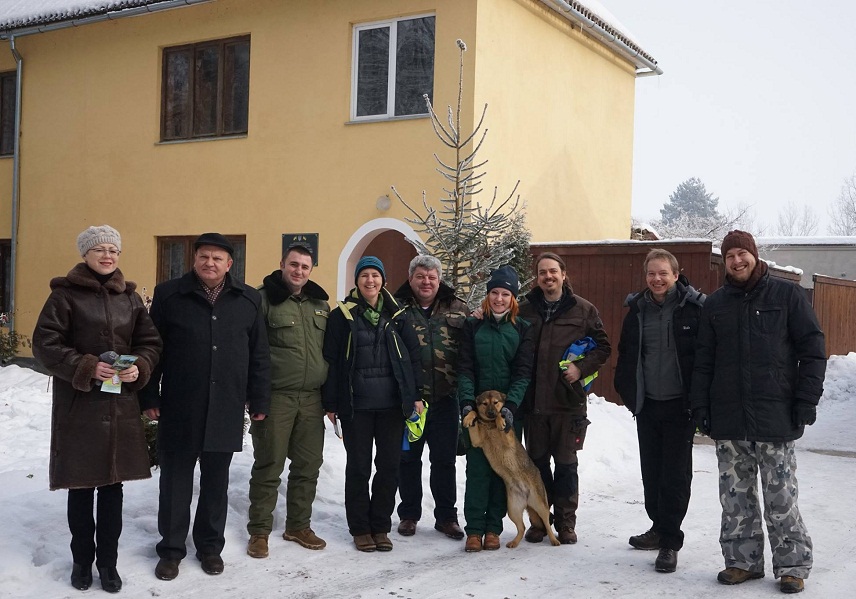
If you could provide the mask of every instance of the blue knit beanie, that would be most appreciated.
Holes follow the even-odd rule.
[[[354,274],[355,280],[355,285],[361,271],[367,268],[373,268],[379,271],[384,285],[386,284],[386,277],[383,264],[380,259],[374,256],[362,256],[356,266]]]
[[[517,273],[513,267],[509,265],[505,265],[495,270],[491,273],[491,277],[487,285],[488,292],[495,288],[501,288],[509,290],[516,298],[519,292],[519,278]]]

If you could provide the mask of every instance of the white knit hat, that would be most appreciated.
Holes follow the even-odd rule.
[[[117,249],[121,251],[121,236],[117,230],[105,224],[97,227],[91,226],[79,234],[77,241],[77,245],[81,256],[83,256],[91,249],[99,244],[113,244]]]

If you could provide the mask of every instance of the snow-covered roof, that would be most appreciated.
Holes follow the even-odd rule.
[[[819,236],[815,237],[795,236],[787,237],[759,237],[755,239],[758,245],[783,247],[784,246],[794,247],[795,246],[852,246],[856,247],[856,236]]]
[[[645,74],[662,73],[662,69],[658,67],[656,59],[643,49],[627,28],[598,0],[541,0],[543,4],[570,20],[578,22],[583,30],[589,29],[599,41],[618,50],[635,64],[638,68],[651,70]],[[592,23],[591,25],[578,17],[573,13],[577,13]]]
[[[161,4],[175,0],[0,0],[0,31],[34,28],[67,21],[110,14],[125,10]],[[542,0],[543,4],[568,19],[579,23],[581,29],[587,29],[601,42],[617,49],[640,69],[658,69],[656,60],[641,48],[629,30],[598,0]]]
[[[0,0],[0,30],[4,31],[48,25],[54,23],[102,15],[129,9],[165,3],[173,0]]]

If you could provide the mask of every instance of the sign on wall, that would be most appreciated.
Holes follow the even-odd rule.
[[[319,233],[303,233],[301,234],[282,234],[282,251],[283,256],[289,248],[295,245],[300,245],[306,248],[310,251],[313,261],[313,267],[318,267]]]

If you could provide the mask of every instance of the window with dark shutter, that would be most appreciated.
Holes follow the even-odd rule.
[[[167,48],[163,50],[161,141],[205,138],[247,134],[248,126],[250,37],[238,37]]]
[[[16,83],[17,79],[16,72],[12,72],[0,73],[0,156],[11,156],[14,152],[15,130]]]

